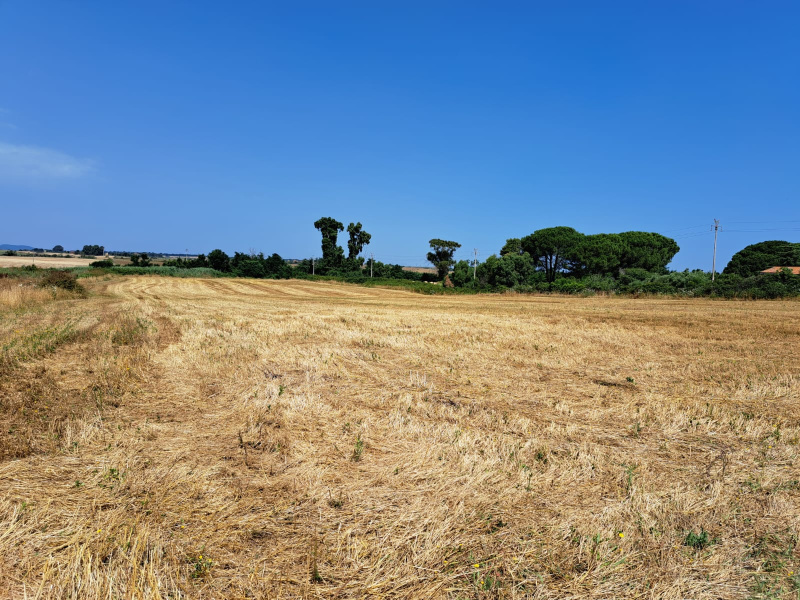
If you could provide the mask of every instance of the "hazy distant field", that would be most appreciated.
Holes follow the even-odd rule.
[[[297,281],[213,280],[134,277],[89,282],[89,299],[52,299],[40,290],[0,283],[0,597],[41,598],[796,598],[799,585],[800,492],[798,396],[800,303],[533,297],[503,295],[431,297],[396,291]]]
[[[0,255],[0,268],[17,267],[33,264],[42,268],[62,268],[82,266],[87,266],[94,260],[98,260],[102,257],[87,259],[68,257],[59,257],[55,258],[49,257],[36,257],[28,255],[6,256]]]

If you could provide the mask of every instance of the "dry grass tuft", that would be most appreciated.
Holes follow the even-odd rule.
[[[9,278],[0,278],[0,310],[15,310],[26,306],[39,305],[52,300],[52,291],[43,289],[32,282]],[[67,294],[63,290],[62,295]]]
[[[16,598],[225,598],[368,597],[501,598],[623,597],[674,598],[795,598],[799,588],[800,493],[798,392],[800,311],[798,302],[734,302],[506,296],[433,297],[335,284],[138,277],[91,282],[91,298],[39,297],[0,303],[0,343],[9,358],[0,381],[0,596]],[[54,345],[17,353],[43,331],[67,326],[73,331]]]

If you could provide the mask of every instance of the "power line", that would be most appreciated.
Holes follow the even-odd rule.
[[[758,232],[781,231],[800,231],[800,227],[796,227],[792,228],[771,228],[736,230],[735,229],[731,230],[726,231],[733,232],[744,232],[749,233]]]
[[[706,236],[708,232],[709,231],[705,231],[697,233],[680,236],[675,236],[673,239],[677,240],[688,239],[697,237]]]
[[[738,224],[767,224],[788,223],[800,223],[800,220],[785,220],[781,219],[776,221],[732,221],[729,223]]]
[[[665,233],[680,232],[690,230],[703,228],[704,229],[708,226],[704,224],[705,225],[698,225],[681,228],[678,229],[664,230],[661,232]]]

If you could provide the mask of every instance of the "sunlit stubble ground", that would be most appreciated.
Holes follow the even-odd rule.
[[[504,296],[428,297],[402,292],[323,283],[128,277],[90,283],[90,298],[1,308],[0,341],[8,356],[0,376],[0,595],[24,598],[419,598],[763,598],[798,597],[800,478],[798,467],[798,303]],[[30,342],[68,319],[72,329],[45,348]]]

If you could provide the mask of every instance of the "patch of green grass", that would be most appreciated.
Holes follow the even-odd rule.
[[[28,334],[13,338],[0,348],[0,366],[12,366],[19,362],[30,360],[53,352],[61,345],[75,339],[77,333],[74,320],[70,320],[62,324],[43,327]]]
[[[134,318],[126,318],[117,323],[117,327],[111,331],[111,340],[114,345],[124,345],[128,346],[137,344],[143,340],[148,330],[152,327],[152,323],[139,317]]]

